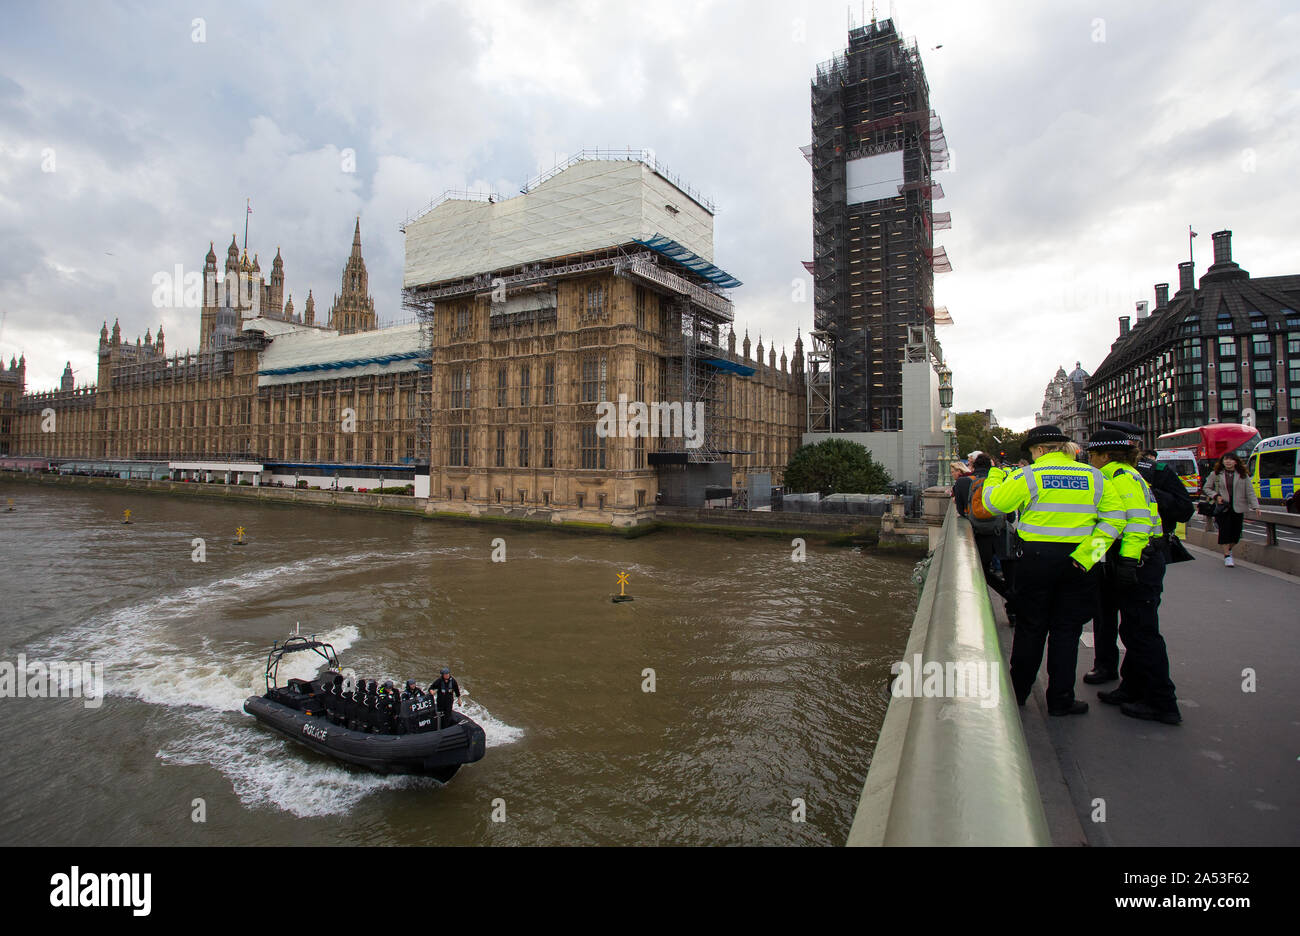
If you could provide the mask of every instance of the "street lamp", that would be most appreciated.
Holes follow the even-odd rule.
[[[943,416],[944,447],[940,462],[940,475],[938,482],[941,486],[945,485],[950,477],[950,467],[954,458],[954,427],[951,411],[953,400],[952,371],[944,364],[940,364],[936,371],[939,379],[939,400]]]

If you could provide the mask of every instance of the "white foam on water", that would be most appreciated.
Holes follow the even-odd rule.
[[[30,657],[90,660],[105,663],[105,693],[165,707],[184,719],[184,728],[156,753],[165,764],[214,767],[227,778],[244,806],[277,808],[303,818],[345,814],[369,794],[383,790],[441,786],[430,778],[382,775],[322,760],[266,729],[241,710],[246,697],[263,694],[267,647],[219,643],[209,634],[192,632],[197,622],[217,615],[225,605],[246,604],[252,591],[275,587],[282,576],[291,576],[299,583],[328,578],[340,567],[350,570],[365,562],[415,560],[443,550],[421,550],[401,553],[365,553],[339,557],[316,557],[261,569],[149,599],[92,620],[85,625],[27,649]],[[523,736],[523,730],[503,723],[475,702],[466,700],[465,712],[484,728],[489,746],[513,743]],[[305,652],[286,656],[277,673],[280,685],[290,678],[312,678],[323,662],[315,653]],[[341,653],[360,640],[360,631],[352,624],[318,628],[309,624],[309,631]]]
[[[168,742],[156,755],[167,765],[208,766],[218,769],[231,783],[233,791],[243,805],[250,808],[274,808],[304,819],[346,814],[369,794],[385,790],[435,788],[441,785],[432,779],[378,774],[358,769],[354,770],[319,759],[248,718],[239,720],[207,713],[188,712],[184,715],[193,728]]]

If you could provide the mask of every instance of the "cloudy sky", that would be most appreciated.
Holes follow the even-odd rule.
[[[815,65],[845,47],[848,15],[862,21],[861,2],[623,2],[619,0],[222,4],[6,3],[0,64],[0,355],[26,354],[29,388],[51,388],[69,360],[81,381],[94,382],[99,324],[118,318],[130,338],[164,323],[169,351],[197,347],[198,311],[153,306],[153,276],[177,265],[197,271],[212,240],[220,256],[253,202],[249,239],[266,272],[279,245],[297,309],[312,288],[322,317],[337,289],[357,214],[380,320],[399,320],[404,219],[447,188],[516,192],[527,179],[583,147],[644,147],[716,202],[715,261],[746,284],[734,292],[738,329],[787,347],[812,321],[811,286],[799,262],[811,257],[811,177],[798,148],[810,139],[809,84]],[[953,212],[953,230],[940,233],[955,270],[936,278],[937,299],[956,320],[939,334],[954,375],[957,409],[988,408],[1013,428],[1030,424],[1056,367],[1096,369],[1135,300],[1152,298],[1152,283],[1177,280],[1176,264],[1187,256],[1187,225],[1195,226],[1198,274],[1208,263],[1212,231],[1233,229],[1235,258],[1256,276],[1300,273],[1293,224],[1300,202],[1294,171],[1300,166],[1300,9],[1291,2],[934,2],[894,0],[899,29],[918,41],[954,159],[935,209]]]

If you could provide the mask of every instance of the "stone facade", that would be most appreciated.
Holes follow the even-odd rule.
[[[1081,362],[1076,362],[1076,368],[1067,375],[1063,367],[1059,368],[1053,379],[1047,386],[1041,411],[1036,414],[1036,425],[1055,425],[1074,441],[1080,444],[1086,443],[1089,433],[1088,418],[1085,394],[1085,387],[1090,375],[1081,368]]]

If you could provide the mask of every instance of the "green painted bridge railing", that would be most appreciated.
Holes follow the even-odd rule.
[[[847,843],[851,845],[1051,845],[1050,837],[1008,672],[1000,650],[993,611],[970,524],[950,505],[934,552],[900,670],[891,684],[893,693]]]

